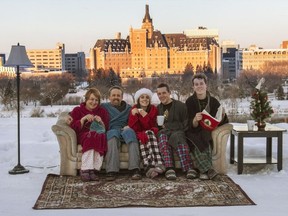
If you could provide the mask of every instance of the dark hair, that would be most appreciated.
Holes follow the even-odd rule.
[[[114,86],[110,87],[110,89],[108,91],[110,97],[111,92],[113,89],[117,89],[121,91],[121,92],[123,96],[123,92],[124,92],[122,87],[118,86]]]
[[[157,88],[161,88],[166,87],[167,90],[170,94],[170,90],[168,85],[164,83],[160,83],[157,87]]]
[[[149,113],[151,108],[151,98],[149,98],[149,104],[148,104],[146,112]],[[140,96],[136,102],[136,108],[141,108],[140,101],[139,103],[140,98]]]
[[[101,95],[99,90],[96,88],[89,88],[91,89],[87,90],[87,93],[86,91],[84,98],[85,96],[85,103],[89,98],[92,93],[97,99],[98,97],[99,105],[101,100]]]
[[[203,79],[206,84],[207,84],[207,76],[203,73],[196,73],[192,78],[192,85],[194,85],[194,80],[197,79]]]

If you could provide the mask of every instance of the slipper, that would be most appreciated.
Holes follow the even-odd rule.
[[[136,169],[133,170],[132,173],[133,171],[131,178],[133,180],[141,180],[142,177],[141,174],[140,170],[136,168]]]
[[[146,175],[147,177],[152,179],[156,177],[157,175],[158,177],[158,174],[155,170],[155,168],[150,168],[146,173]]]
[[[157,164],[155,167],[155,171],[160,174],[164,173],[166,169],[164,165],[160,164]]]
[[[114,181],[116,178],[117,173],[115,172],[108,172],[106,175],[106,180],[109,181]]]
[[[199,179],[204,180],[209,180],[209,176],[207,175],[207,171],[206,173],[201,173],[199,177]]]
[[[194,169],[190,169],[187,171],[186,178],[189,179],[194,179],[198,177],[198,172]]]
[[[89,170],[80,170],[80,175],[81,179],[83,182],[87,182],[91,180],[89,172]]]
[[[92,181],[99,181],[99,178],[96,173],[98,172],[95,170],[90,170],[89,173],[91,182]]]
[[[176,172],[172,169],[170,169],[166,171],[165,176],[167,180],[176,180],[177,176],[176,178]]]
[[[215,170],[211,168],[211,170],[210,168],[207,172],[207,174],[210,180],[213,180],[218,174]]]

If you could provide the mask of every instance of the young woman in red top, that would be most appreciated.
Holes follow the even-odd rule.
[[[132,108],[130,112],[128,123],[129,127],[134,130],[139,141],[140,147],[140,151],[145,172],[147,177],[152,178],[156,177],[159,173],[163,173],[165,170],[160,153],[158,146],[156,135],[158,131],[156,120],[158,113],[157,107],[151,104],[152,93],[150,89],[144,88],[140,88],[135,94],[135,98],[136,104]]]

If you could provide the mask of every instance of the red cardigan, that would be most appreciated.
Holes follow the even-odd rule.
[[[95,131],[90,131],[90,128],[91,122],[85,122],[85,123],[82,128],[81,125],[81,118],[88,114],[95,115],[99,115],[104,123],[106,131],[109,127],[109,115],[107,111],[99,105],[94,109],[90,111],[85,107],[85,103],[81,103],[80,106],[75,107],[70,114],[72,116],[73,120],[70,126],[73,128],[76,133],[77,137],[77,142],[81,144],[82,146],[82,151],[83,153],[89,150],[93,149],[98,152],[102,155],[106,154],[107,148],[107,140],[106,133],[100,134],[99,134]]]
[[[158,113],[158,112],[157,108],[153,105],[151,105],[150,110],[145,117],[144,117],[138,113],[134,115],[133,116],[131,112],[133,108],[136,108],[136,105],[134,105],[131,110],[129,116],[128,122],[128,126],[134,130],[136,134],[138,140],[140,140],[142,144],[146,144],[148,140],[148,138],[145,132],[145,131],[150,130],[152,130],[156,136],[158,129],[156,121]]]

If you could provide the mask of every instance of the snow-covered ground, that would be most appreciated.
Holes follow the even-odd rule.
[[[36,200],[39,195],[44,181],[48,173],[52,173],[59,174],[59,147],[55,136],[51,130],[51,126],[56,123],[57,117],[30,118],[32,107],[25,107],[21,114],[21,164],[31,171],[21,175],[11,175],[7,173],[17,164],[17,122],[16,113],[7,112],[1,111],[0,118],[0,171],[1,175],[0,182],[0,215],[7,216],[24,215],[22,216],[39,215],[103,215],[151,215],[166,215],[193,216],[200,215],[207,216],[216,215],[227,216],[236,215],[273,216],[286,216],[288,212],[288,135],[284,132],[283,143],[283,170],[278,172],[276,165],[264,165],[244,166],[244,171],[242,175],[237,175],[236,165],[228,165],[228,174],[248,195],[257,205],[253,206],[211,207],[171,208],[128,208],[106,209],[74,210],[33,210],[32,208]],[[261,155],[265,154],[265,138],[254,138],[245,140],[245,155],[250,156]],[[72,106],[48,106],[42,108],[45,114],[58,113],[65,110],[70,110]],[[273,105],[280,110],[287,110],[288,102],[272,101]],[[250,103],[244,101],[239,104],[246,110]],[[277,126],[288,129],[288,123],[278,123]],[[229,156],[230,142],[228,140],[227,149],[227,159]],[[273,155],[276,156],[276,146],[273,141]]]

